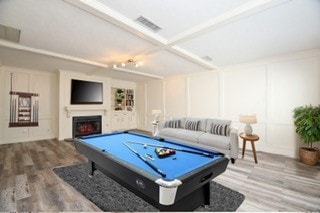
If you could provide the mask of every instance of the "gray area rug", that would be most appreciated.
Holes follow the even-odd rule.
[[[56,168],[52,170],[62,179],[69,184],[104,211],[142,211],[146,212],[155,211],[159,211],[159,210],[117,183],[104,174],[99,171],[95,171],[94,176],[90,178],[87,164],[81,164],[70,166]],[[243,194],[230,189],[212,181],[211,182],[211,198],[209,207],[200,207],[195,211],[235,211],[241,204],[245,198]]]

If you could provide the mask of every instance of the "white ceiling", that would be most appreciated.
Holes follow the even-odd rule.
[[[0,24],[21,29],[21,36],[19,44],[0,39],[0,60],[3,65],[23,67],[33,69],[54,71],[59,69],[83,72],[90,74],[102,75],[129,80],[142,80],[148,78],[160,78],[164,76],[206,71],[226,66],[272,56],[320,48],[320,0],[185,0],[46,0],[0,0]],[[127,60],[131,58],[144,61],[144,66],[139,68],[129,67],[122,69],[112,69],[113,63]],[[155,33],[149,30],[136,21],[139,16],[143,16],[163,29]],[[203,60],[203,57],[211,57],[212,61]]]

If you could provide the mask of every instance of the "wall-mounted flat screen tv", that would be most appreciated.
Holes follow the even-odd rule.
[[[103,104],[103,83],[97,82],[86,81],[74,79],[72,79],[71,84],[71,104]]]

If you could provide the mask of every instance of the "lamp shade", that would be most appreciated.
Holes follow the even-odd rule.
[[[239,115],[239,122],[247,124],[252,124],[257,123],[257,119],[255,114],[243,114]]]

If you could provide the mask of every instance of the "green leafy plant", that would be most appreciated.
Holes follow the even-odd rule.
[[[117,103],[122,103],[122,101],[124,98],[124,90],[122,89],[117,89],[115,94]]]
[[[298,107],[293,110],[294,114],[294,123],[296,127],[296,132],[307,145],[309,150],[314,150],[312,144],[320,141],[320,105],[318,106],[314,106],[310,105],[308,106],[304,106]]]

